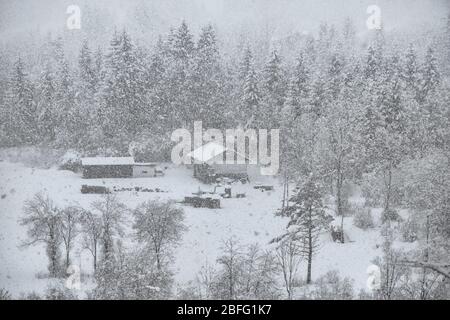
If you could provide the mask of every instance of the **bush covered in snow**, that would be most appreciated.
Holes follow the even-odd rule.
[[[385,210],[383,211],[381,219],[382,219],[382,223],[384,223],[389,220],[390,221],[402,222],[402,219],[397,210],[390,208],[391,209]]]
[[[177,299],[216,299],[223,300],[246,299],[279,299],[281,296],[277,279],[277,273],[280,272],[275,255],[268,251],[263,250],[257,245],[243,246],[235,238],[231,238],[225,241],[221,250],[222,255],[217,260],[216,265],[204,264],[194,280],[188,283],[178,289]]]
[[[68,171],[78,172],[81,168],[81,157],[79,153],[77,151],[73,150],[68,150],[61,158],[59,164],[59,169],[62,170],[70,170]]]
[[[2,288],[0,288],[0,300],[10,300],[11,298],[11,297],[10,293],[6,290]]]
[[[156,258],[150,250],[133,249],[128,251],[122,250],[117,253],[117,260],[103,261],[98,268],[95,276],[97,285],[91,294],[93,299],[102,300],[140,300],[167,299],[170,297],[173,280],[173,274],[169,269],[167,264],[160,266],[156,266]]]
[[[19,297],[19,300],[41,300],[44,298],[41,295],[34,291],[27,293],[21,293]]]
[[[57,283],[49,285],[46,290],[45,295],[45,299],[48,300],[78,300],[78,297],[69,289],[65,286],[63,281],[58,281]]]
[[[357,227],[364,230],[374,227],[374,223],[373,218],[371,213],[371,209],[366,209],[362,208],[354,213],[353,224]]]
[[[331,270],[316,280],[314,288],[311,293],[311,298],[319,300],[348,300],[352,299],[354,295],[353,282],[352,280],[346,277],[345,278],[341,278],[337,270]]]

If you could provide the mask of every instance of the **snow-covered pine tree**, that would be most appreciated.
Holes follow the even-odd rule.
[[[116,32],[110,44],[110,51],[107,57],[106,65],[107,69],[106,77],[103,88],[103,96],[104,102],[100,111],[103,124],[103,129],[106,135],[111,138],[118,139],[116,149],[123,150],[127,149],[129,140],[140,130],[145,123],[144,110],[146,98],[146,87],[143,81],[143,70],[134,46],[127,32],[124,30],[119,34]]]
[[[405,63],[404,67],[403,78],[406,84],[408,90],[409,90],[414,93],[416,92],[417,84],[418,73],[417,58],[416,53],[413,46],[411,45],[410,45],[407,52],[405,56]]]
[[[273,128],[279,127],[280,117],[280,113],[285,103],[286,95],[287,81],[285,71],[283,70],[282,61],[280,56],[275,49],[271,54],[271,56],[264,68],[262,83],[262,106],[263,112],[259,115],[261,124],[262,127]]]
[[[171,33],[168,41],[170,56],[169,64],[170,68],[168,71],[169,77],[169,95],[171,99],[171,106],[174,111],[174,118],[177,122],[176,126],[185,126],[192,125],[197,116],[194,110],[193,104],[190,98],[190,90],[192,86],[191,78],[193,63],[193,59],[195,52],[195,46],[192,35],[186,22],[183,20],[178,29]]]
[[[289,108],[298,116],[302,113],[302,109],[304,102],[307,98],[310,91],[310,71],[305,60],[305,56],[302,52],[297,59],[295,68],[291,79],[286,103]]]
[[[447,19],[445,29],[443,35],[443,67],[449,77],[450,73],[450,12],[447,17]]]
[[[260,93],[258,85],[258,79],[253,65],[251,64],[250,69],[245,81],[243,89],[243,120],[247,119],[246,123],[246,127],[254,125],[253,123],[257,116],[259,109],[260,99]]]
[[[75,87],[72,76],[72,70],[70,70],[69,65],[64,53],[63,40],[62,38],[58,38],[54,43],[55,59],[55,109],[54,114],[56,130],[56,138],[58,143],[64,145],[70,144],[75,145],[79,142],[80,130],[84,131],[82,118],[80,120],[80,113],[76,107],[75,100]]]
[[[248,47],[247,47],[244,52],[243,56],[242,61],[239,66],[238,76],[240,80],[242,83],[246,83],[245,82],[253,64],[253,57],[252,50]]]
[[[435,93],[435,88],[439,85],[441,76],[439,70],[438,71],[437,59],[435,56],[434,50],[430,47],[429,47],[425,56],[425,60],[420,70],[421,78],[420,76],[418,95],[417,99],[419,103],[424,103],[427,98]]]
[[[171,107],[169,91],[169,81],[167,71],[168,67],[168,44],[160,37],[157,42],[150,57],[150,66],[148,74],[149,88],[149,96],[148,96],[151,118],[158,120],[149,122],[147,126],[151,127],[153,132],[164,132],[166,129],[173,130],[174,120],[173,121],[174,111]]]
[[[366,79],[368,79],[372,80],[375,78],[380,67],[378,58],[377,57],[375,49],[371,46],[369,46],[368,51],[366,64],[365,71],[364,71]]]
[[[371,146],[373,152],[375,163],[375,170],[379,170],[383,173],[384,181],[384,212],[385,218],[391,216],[391,203],[393,191],[393,174],[407,150],[406,149],[404,133],[407,120],[405,112],[404,99],[402,95],[403,90],[401,80],[401,73],[399,69],[399,60],[397,56],[393,56],[388,62],[386,73],[379,99],[380,103],[379,107],[380,125],[377,129],[375,138]]]
[[[343,74],[344,63],[342,58],[338,53],[334,53],[332,56],[328,76],[329,74],[329,89],[331,96],[332,99],[335,100],[337,99],[340,93],[340,90],[342,90]]]
[[[209,127],[220,128],[225,126],[223,114],[223,110],[225,107],[223,90],[224,86],[224,81],[220,64],[220,60],[215,31],[211,25],[207,25],[206,27],[202,28],[195,52],[194,63],[191,82],[193,87],[190,91],[190,95],[195,105],[195,109],[199,116],[198,120],[202,120],[204,126]]]
[[[319,248],[319,235],[329,224],[332,219],[331,216],[326,213],[324,204],[322,202],[322,191],[318,179],[310,175],[305,182],[294,190],[293,194],[284,210],[280,214],[289,218],[290,220],[287,226],[287,232],[271,242],[279,242],[288,237],[299,243],[301,247],[301,252],[307,260],[307,272],[306,281],[309,285],[312,280],[312,266],[313,256]]]
[[[26,73],[24,64],[22,59],[18,58],[14,65],[13,71],[11,77],[9,89],[6,102],[5,113],[3,117],[5,119],[4,126],[4,130],[9,137],[8,143],[13,145],[20,144],[31,144],[39,140],[39,136],[37,124],[38,118],[34,93],[34,88]]]
[[[88,44],[87,40],[84,40],[81,48],[78,60],[78,64],[80,84],[80,94],[85,96],[86,101],[93,99],[93,95],[95,91],[96,80],[95,73],[95,67],[91,51]]]
[[[54,141],[56,131],[56,88],[54,70],[53,70],[51,61],[46,61],[40,76],[38,87],[38,95],[37,108],[39,124],[39,129],[41,137],[50,141]]]

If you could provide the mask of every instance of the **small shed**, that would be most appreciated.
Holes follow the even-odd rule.
[[[134,163],[133,168],[133,177],[155,177],[156,175],[156,169],[157,165],[153,163]]]

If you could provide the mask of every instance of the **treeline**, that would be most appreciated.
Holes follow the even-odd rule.
[[[287,140],[292,137],[290,120],[299,120],[299,114],[309,112],[320,118],[335,122],[329,111],[340,116],[339,105],[343,100],[358,111],[371,113],[359,119],[361,125],[374,127],[380,113],[387,117],[386,110],[375,110],[377,105],[390,103],[377,98],[396,89],[404,105],[412,103],[431,108],[439,92],[445,92],[445,83],[440,82],[442,66],[448,61],[449,31],[436,32],[431,43],[440,44],[429,48],[406,47],[392,37],[386,39],[383,31],[374,31],[366,50],[361,50],[361,44],[350,21],[346,21],[341,31],[332,26],[322,25],[317,37],[305,36],[297,40],[296,61],[281,56],[283,41],[273,44],[274,50],[265,54],[255,52],[259,47],[252,43],[243,44],[243,48],[236,48],[234,57],[223,56],[220,49],[223,45],[212,26],[205,26],[195,40],[185,22],[158,41],[151,49],[133,42],[126,30],[114,32],[108,48],[98,49],[87,40],[83,42],[78,55],[78,61],[69,61],[64,51],[65,46],[63,38],[50,39],[40,48],[38,66],[32,66],[20,56],[13,58],[16,62],[2,78],[1,146],[12,146],[41,143],[74,148],[89,153],[127,153],[130,145],[139,145],[166,156],[159,146],[169,141],[168,137],[173,130],[180,127],[191,127],[194,120],[202,120],[205,128],[229,128],[237,126],[286,129],[281,139]],[[415,119],[423,119],[419,113]],[[149,140],[156,141],[147,146]]]

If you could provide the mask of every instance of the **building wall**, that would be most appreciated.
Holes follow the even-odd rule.
[[[96,165],[94,166],[83,166],[83,178],[89,179],[102,178],[127,178],[133,176],[133,165]]]
[[[220,174],[225,174],[229,173],[234,174],[246,174],[247,172],[247,165],[245,164],[213,164],[212,167],[215,173]]]
[[[247,170],[247,171],[250,181],[255,181],[259,180],[265,176],[262,176],[260,172],[261,169],[259,165],[254,164],[252,165],[248,165]]]
[[[155,167],[153,166],[145,166],[139,165],[141,166],[133,166],[133,177],[154,177],[155,175]]]

